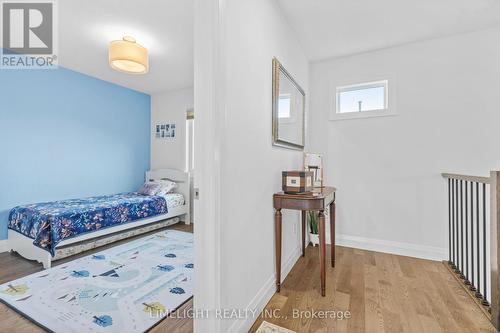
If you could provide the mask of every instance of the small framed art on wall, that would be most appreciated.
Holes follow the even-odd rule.
[[[176,132],[176,124],[171,123],[173,124],[157,124],[156,126],[155,137],[158,139],[168,139],[175,138]]]

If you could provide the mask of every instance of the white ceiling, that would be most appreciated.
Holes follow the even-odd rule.
[[[500,25],[500,1],[496,0],[278,0],[287,20],[295,31],[306,54],[311,61],[315,61],[369,51],[421,40],[429,39],[478,30]]]
[[[101,0],[97,1],[61,0],[57,2],[59,14],[59,64],[64,67],[143,92],[151,93],[193,86],[193,0]],[[116,72],[109,67],[107,46],[111,40],[120,39],[125,35],[133,36],[139,43],[149,49],[150,72],[143,75],[133,75]]]

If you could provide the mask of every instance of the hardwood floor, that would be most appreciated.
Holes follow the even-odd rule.
[[[489,332],[496,332],[484,315],[442,263],[412,258],[341,247],[337,247],[336,269],[328,267],[326,297],[320,297],[318,247],[307,247],[305,258],[300,258],[282,285],[281,294],[275,294],[267,305],[267,310],[279,309],[279,318],[273,318],[269,315],[258,319],[250,331],[255,332],[263,319],[298,332],[318,333],[347,332]],[[16,254],[2,253],[0,257],[0,284],[42,270],[41,265],[25,260]],[[42,332],[44,331],[0,302],[0,332]],[[167,318],[149,332],[189,333],[193,331],[193,321],[188,319]],[[309,318],[312,310],[337,311],[324,313],[328,316],[350,311],[350,319],[335,319]],[[170,227],[174,230],[192,231],[192,226],[181,224]],[[192,300],[181,307],[179,311],[192,308]],[[73,257],[53,263],[56,265],[75,258]],[[301,317],[294,316],[294,311],[303,311]],[[88,255],[96,250],[79,255]]]
[[[342,247],[337,247],[336,269],[327,268],[326,298],[320,296],[318,248],[307,247],[305,258],[300,258],[282,285],[281,294],[275,294],[266,307],[268,313],[262,314],[251,329],[251,333],[255,332],[263,320],[273,323],[298,332],[318,333],[347,332],[475,332],[496,332],[484,315],[442,263],[438,262]],[[335,319],[309,318],[310,310],[350,312],[350,319]],[[277,318],[272,318],[271,310],[279,310]],[[324,316],[330,317],[339,313],[323,312]],[[302,317],[293,314],[303,309]]]
[[[0,253],[0,284],[37,272],[42,270],[42,265],[25,259],[15,253]],[[2,303],[0,303],[0,332],[14,332],[19,333],[46,332],[44,330],[23,317]],[[149,332],[157,333],[161,332],[178,333],[189,333],[193,331],[193,319],[183,319],[167,318],[162,321]],[[106,248],[112,247],[143,236],[145,234],[117,242],[74,256],[53,262],[53,267],[65,262],[73,260],[77,258],[101,251]],[[193,232],[193,224],[187,225],[180,223],[169,227],[167,229],[181,230],[182,231]],[[192,308],[192,299],[177,310],[180,312]],[[150,233],[159,232],[157,230]]]

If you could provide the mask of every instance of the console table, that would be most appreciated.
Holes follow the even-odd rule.
[[[330,205],[330,227],[331,249],[331,266],[335,267],[335,198],[336,188],[332,187],[324,187],[322,188],[315,188],[312,192],[304,194],[287,194],[283,192],[278,192],[273,195],[273,205],[275,209],[275,231],[276,263],[276,286],[277,292],[280,292],[281,282],[281,253],[282,231],[282,209],[302,210],[302,256],[305,255],[306,212],[308,211],[319,211],[319,246],[321,281],[321,295],[325,297],[326,272],[325,261],[326,255],[325,232],[325,216],[324,211]]]

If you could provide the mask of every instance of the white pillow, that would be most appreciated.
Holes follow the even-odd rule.
[[[152,196],[157,194],[160,189],[161,191],[161,186],[159,183],[153,182],[147,182],[143,184],[143,185],[138,191],[140,194]]]
[[[163,180],[156,181],[160,186],[159,190],[155,193],[157,194],[155,195],[162,196],[174,191],[178,186],[176,183],[170,180],[166,180],[162,179]]]

